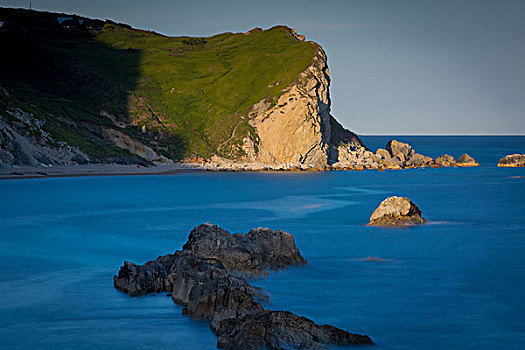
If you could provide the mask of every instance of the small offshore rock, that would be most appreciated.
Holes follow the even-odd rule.
[[[439,165],[443,167],[447,167],[454,166],[455,162],[456,164],[455,158],[447,154],[443,154],[445,155],[440,156],[437,158],[436,159],[436,163]]]
[[[421,217],[421,210],[409,199],[405,197],[392,196],[385,199],[373,213],[371,217],[368,225],[381,226],[405,226],[409,225],[422,224],[427,221]]]
[[[473,158],[467,154],[463,154],[456,162],[455,164],[456,166],[465,167],[472,167],[479,166],[479,163]]]
[[[508,155],[502,158],[498,163],[498,167],[525,167],[525,154],[511,154],[513,155]]]

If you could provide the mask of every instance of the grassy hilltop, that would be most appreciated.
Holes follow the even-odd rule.
[[[246,118],[252,105],[265,98],[275,103],[283,88],[291,83],[311,62],[318,47],[315,43],[298,41],[289,28],[281,26],[264,31],[256,30],[246,33],[225,33],[206,38],[170,37],[108,21],[93,20],[70,15],[0,8],[0,20],[5,23],[0,29],[0,45],[4,53],[0,56],[0,86],[9,91],[9,97],[0,96],[0,111],[13,104],[46,121],[46,127],[55,139],[77,146],[95,159],[103,162],[114,154],[127,152],[108,143],[100,134],[100,126],[118,129],[174,159],[196,156],[207,157],[217,154],[227,157],[239,156],[242,139],[251,128]]]

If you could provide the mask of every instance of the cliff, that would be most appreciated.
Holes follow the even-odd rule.
[[[169,37],[109,21],[94,20],[74,15],[0,8],[0,45],[10,54],[0,57],[0,167],[21,164],[42,165],[117,162],[122,163],[159,164],[182,161],[210,168],[241,169],[311,168],[320,169],[342,160],[344,152],[366,150],[356,135],[345,129],[330,115],[329,74],[325,52],[318,44],[307,41],[294,30],[284,26],[263,30],[257,28],[246,33],[225,33],[205,38]]]

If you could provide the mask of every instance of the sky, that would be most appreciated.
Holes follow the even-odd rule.
[[[266,29],[278,24],[288,25],[323,47],[328,56],[331,79],[332,114],[346,127],[359,134],[372,135],[456,135],[525,134],[525,1],[495,0],[318,0],[314,1],[234,0],[206,1],[200,0],[31,0],[33,9],[74,13],[92,18],[109,19],[172,36],[209,36],[223,32],[245,32],[257,26]],[[0,6],[29,8],[29,1],[11,0],[0,0]]]

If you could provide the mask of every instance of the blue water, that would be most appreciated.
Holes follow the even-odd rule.
[[[417,152],[434,156],[447,152],[456,157],[467,151],[483,165],[477,168],[418,169],[399,171],[326,172],[322,173],[190,173],[171,176],[129,176],[16,180],[0,180],[0,349],[215,349],[216,339],[206,323],[181,315],[181,308],[163,294],[132,298],[113,289],[112,278],[124,260],[141,263],[181,248],[193,226],[209,221],[234,232],[245,232],[254,227],[265,226],[290,232],[308,263],[306,267],[289,269],[252,282],[266,289],[271,298],[266,308],[283,309],[352,331],[370,335],[378,345],[376,349],[522,349],[525,341],[525,168],[496,168],[498,159],[508,153],[525,153],[525,137],[398,137],[413,145]],[[430,224],[406,229],[388,229],[365,226],[371,214],[383,198],[392,195],[408,196],[420,207]],[[364,137],[370,148],[383,147],[389,137]],[[383,259],[377,262],[363,260],[371,256]]]

